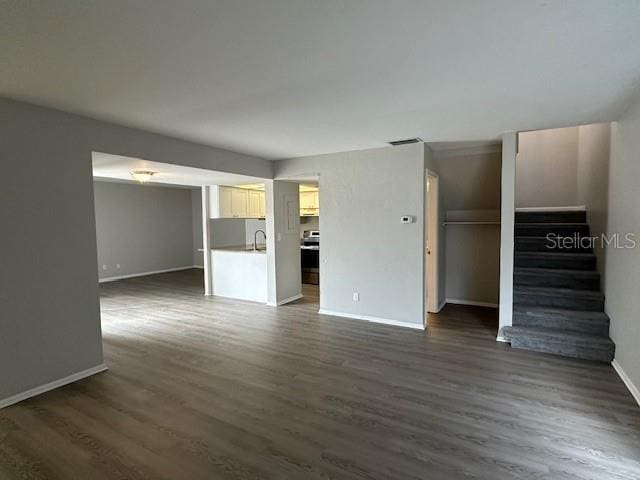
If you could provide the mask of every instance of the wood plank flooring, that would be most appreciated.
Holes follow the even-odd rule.
[[[318,315],[316,287],[305,287],[306,297],[297,303],[277,308],[251,303],[201,296],[202,273],[195,270],[108,283],[101,286],[104,345],[108,371],[0,411],[0,479],[431,479],[640,479],[640,409],[610,366],[516,350],[495,341],[496,315],[494,310],[451,305],[430,319],[428,332]]]

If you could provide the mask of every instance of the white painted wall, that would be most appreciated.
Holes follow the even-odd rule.
[[[191,190],[187,189],[95,181],[94,186],[97,246],[98,252],[98,272],[101,279],[193,266],[193,226]]]
[[[515,194],[516,182],[516,158],[518,154],[518,134],[514,132],[508,132],[502,135],[501,189],[500,264],[499,324],[498,340],[502,337],[500,330],[504,327],[512,325],[513,309],[513,280],[514,258],[514,230],[516,198]]]
[[[262,219],[245,219],[245,241],[246,245],[253,245],[255,237],[259,246],[265,243],[265,240],[263,234],[259,232],[256,238],[255,234],[257,230],[263,230],[266,234],[266,220]]]
[[[73,376],[88,374],[101,366],[103,361],[99,311],[96,233],[91,152],[98,151],[196,167],[261,177],[272,177],[272,165],[268,161],[70,114],[0,98],[0,224],[4,230],[0,240],[2,255],[0,306],[0,400],[20,398],[32,389]]]
[[[192,247],[193,249],[193,265],[203,267],[204,263],[203,253],[197,250],[203,248],[202,219],[202,193],[201,189],[191,189],[192,201],[192,221],[193,243]]]
[[[264,253],[242,252],[222,250],[211,250],[213,269],[213,295],[265,303],[267,302],[267,255]]]
[[[277,305],[297,297],[301,296],[301,270],[299,232],[300,228],[299,205],[299,187],[297,183],[273,180],[265,182],[266,218],[267,248],[268,304]]]
[[[305,175],[319,175],[320,199],[321,262],[320,289],[320,309],[344,314],[374,317],[421,326],[423,322],[423,286],[424,238],[423,218],[425,181],[424,164],[437,173],[437,167],[429,156],[425,159],[425,147],[421,144],[348,152],[279,161],[275,163],[276,179]],[[413,215],[415,223],[404,225],[399,222],[402,215]],[[360,302],[353,302],[353,292],[359,292]]]
[[[640,242],[634,249],[616,249],[609,247],[606,251],[606,273],[605,278],[606,312],[611,318],[610,336],[616,344],[615,361],[635,386],[637,395],[640,388],[640,299],[638,292],[640,284]],[[609,174],[608,217],[608,233],[635,233],[636,240],[640,240],[640,189],[639,185],[640,173],[640,93],[638,93],[630,107],[618,122],[612,123],[611,134],[611,160]]]
[[[304,216],[300,218],[300,238],[303,238],[304,231],[311,230],[319,230],[319,217],[315,216],[311,217]]]

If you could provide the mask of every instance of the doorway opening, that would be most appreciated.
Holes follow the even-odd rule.
[[[439,228],[440,224],[439,215],[439,176],[433,172],[426,170],[425,180],[424,237],[424,313],[424,326],[427,327],[428,319],[428,313],[437,313],[440,309],[438,280],[439,276]]]
[[[301,182],[299,187],[300,199],[300,244],[301,274],[302,288],[304,296],[308,302],[319,304],[320,286],[320,214],[319,191],[318,181],[312,182]]]

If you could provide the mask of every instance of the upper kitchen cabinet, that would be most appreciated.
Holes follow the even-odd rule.
[[[319,193],[317,187],[301,186],[300,189],[300,216],[319,216]]]
[[[265,202],[264,191],[243,188],[224,186],[210,186],[210,218],[264,218],[265,214]]]
[[[247,190],[248,200],[248,216],[251,218],[261,218],[265,216],[265,195],[264,191],[254,190]]]

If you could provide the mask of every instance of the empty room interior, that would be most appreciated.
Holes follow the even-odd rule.
[[[640,0],[537,1],[487,0],[314,1],[310,0],[34,2],[0,1],[0,226],[0,479],[486,479],[633,480],[640,474]]]

